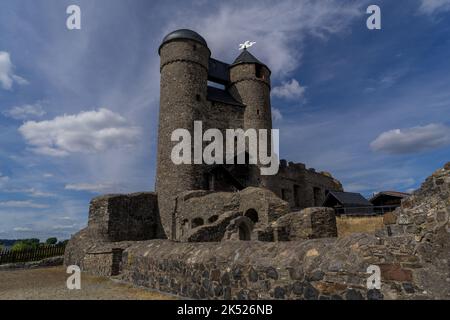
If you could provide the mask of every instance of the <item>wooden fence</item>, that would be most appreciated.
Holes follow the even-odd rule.
[[[65,250],[65,245],[64,244],[60,245],[41,246],[34,249],[16,250],[6,249],[0,250],[0,265],[10,263],[25,262],[38,261],[47,258],[63,255]]]

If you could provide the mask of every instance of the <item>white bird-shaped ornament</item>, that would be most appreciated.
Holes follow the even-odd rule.
[[[246,41],[242,44],[239,45],[239,50],[244,50],[248,48],[249,48],[255,44],[256,44],[256,42],[252,42],[247,40],[248,41]]]

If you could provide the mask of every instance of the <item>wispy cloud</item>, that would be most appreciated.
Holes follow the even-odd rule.
[[[172,31],[176,25],[184,25],[197,30],[201,30],[213,51],[219,58],[234,59],[233,52],[229,49],[235,44],[236,48],[240,41],[249,40],[258,42],[252,49],[262,61],[268,64],[276,77],[282,77],[288,75],[299,66],[302,56],[301,46],[292,45],[300,43],[308,35],[324,39],[333,34],[339,33],[346,30],[352,21],[363,13],[362,9],[366,1],[351,2],[333,1],[298,1],[291,0],[274,2],[262,1],[255,2],[247,1],[228,1],[215,8],[211,5],[209,13],[194,6],[194,12],[179,11],[173,19],[174,22],[168,25],[167,31]],[[264,46],[257,46],[263,42]]]
[[[0,187],[10,180],[11,179],[7,176],[2,175],[1,171],[0,174]]]
[[[373,151],[389,153],[390,154],[402,154],[415,153],[442,147],[450,144],[450,127],[442,124],[430,124],[425,126],[419,126],[410,128],[390,130],[379,135],[370,145]]]
[[[25,79],[13,73],[14,67],[11,60],[9,53],[4,51],[0,51],[0,84],[3,89],[8,90],[12,88],[14,83],[20,84],[20,85],[29,83]]]
[[[44,209],[49,207],[48,205],[32,202],[34,201],[27,200],[23,200],[25,201],[6,201],[0,202],[0,207],[13,208],[21,208],[40,209]]]
[[[37,102],[34,104],[29,104],[18,106],[11,107],[10,109],[3,112],[3,115],[17,120],[24,120],[32,118],[39,118],[45,115],[46,113],[43,108],[42,103],[43,102]]]
[[[26,227],[17,227],[13,228],[13,231],[18,232],[29,232],[34,231],[30,228]]]
[[[272,118],[274,122],[278,122],[282,120],[283,118],[281,111],[278,108],[272,107]]]
[[[58,225],[52,226],[52,230],[77,230],[80,226],[76,224],[72,224],[70,225]]]
[[[428,14],[434,14],[434,13],[450,11],[450,0],[421,0],[421,4],[419,10],[421,13]]]
[[[295,79],[291,79],[291,81],[287,81],[283,82],[280,86],[274,87],[271,92],[272,96],[285,99],[292,100],[297,100],[302,98],[305,92],[306,88],[300,85],[298,81]]]
[[[66,115],[58,117],[52,120],[42,121],[41,122],[29,121],[22,125],[19,130],[27,142],[36,153],[51,156],[60,157],[67,156],[71,153],[94,153],[120,147],[129,147],[135,143],[140,133],[140,129],[129,125],[124,117],[107,109],[102,108],[97,111],[82,112],[75,115]]]
[[[85,191],[93,193],[112,192],[114,191],[117,192],[119,188],[117,185],[113,184],[97,183],[99,184],[82,183],[78,183],[80,184],[69,184],[65,186],[66,191],[67,190],[78,191]]]
[[[38,198],[43,197],[41,198],[55,197],[56,195],[55,193],[47,192],[42,191],[35,188],[29,188],[27,189],[13,189],[5,190],[5,192],[12,193],[21,193],[29,195],[29,196]]]

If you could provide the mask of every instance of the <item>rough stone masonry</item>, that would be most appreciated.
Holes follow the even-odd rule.
[[[172,129],[182,127],[191,130],[194,120],[202,120],[215,128],[271,128],[270,113],[270,70],[246,50],[231,65],[212,59],[205,40],[194,31],[179,30],[167,35],[160,48],[161,62],[161,104],[158,157],[157,192],[102,196],[91,200],[88,226],[73,236],[66,248],[65,265],[77,265],[86,272],[114,277],[139,285],[185,297],[204,299],[443,299],[450,299],[450,162],[437,171],[385,221],[385,228],[374,235],[358,234],[337,239],[336,220],[333,209],[320,207],[327,191],[342,190],[342,185],[328,173],[307,169],[303,164],[281,161],[279,174],[270,178],[259,177],[254,166],[238,165],[220,166],[188,165],[175,166],[168,157],[171,145],[167,141]],[[367,288],[367,267],[377,265],[381,271],[381,290]],[[208,87],[207,81],[221,83],[226,90]]]

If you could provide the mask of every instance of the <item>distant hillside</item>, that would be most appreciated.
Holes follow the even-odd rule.
[[[16,240],[0,239],[0,245],[3,245],[5,247],[12,247],[17,240]]]

